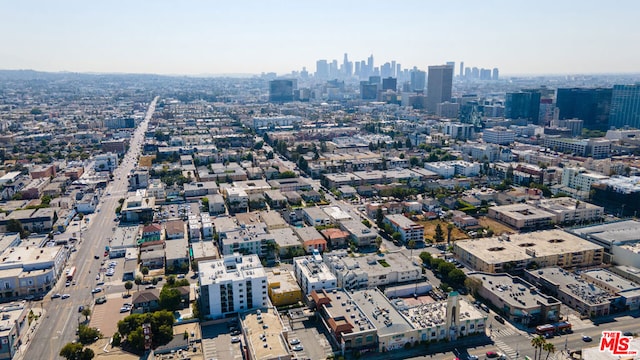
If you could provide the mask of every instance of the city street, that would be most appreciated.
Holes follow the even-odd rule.
[[[95,275],[99,273],[101,260],[94,259],[94,255],[98,255],[102,260],[104,250],[109,238],[117,224],[114,220],[118,199],[125,197],[127,193],[128,183],[127,175],[134,166],[140,152],[140,148],[149,120],[153,114],[158,98],[155,98],[150,104],[144,120],[138,127],[131,139],[130,148],[125,158],[114,172],[114,178],[104,191],[104,195],[98,207],[100,211],[86,216],[84,222],[87,226],[78,235],[77,251],[72,254],[66,267],[76,266],[76,284],[65,288],[65,280],[63,275],[51,292],[46,296],[42,302],[33,305],[43,307],[47,314],[23,357],[27,359],[55,359],[63,345],[74,340],[76,328],[83,317],[78,310],[80,305],[87,306],[93,309],[94,295],[90,292],[96,285]],[[102,294],[121,293],[123,287],[112,288],[107,283]],[[70,293],[70,299],[51,299],[51,294],[58,293]],[[110,337],[112,333],[103,336]]]

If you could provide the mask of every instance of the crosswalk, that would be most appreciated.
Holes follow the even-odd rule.
[[[501,341],[501,340],[498,339],[493,341],[498,348],[502,353],[506,355],[508,359],[516,359],[518,354],[517,355],[517,351],[512,348],[508,345]]]
[[[528,339],[532,339],[534,336],[530,334],[523,331],[520,331],[514,328],[505,328],[503,329],[497,329],[491,330],[490,335],[493,338],[500,338],[521,335],[527,338]]]

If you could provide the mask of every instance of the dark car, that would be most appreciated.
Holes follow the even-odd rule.
[[[498,315],[495,315],[494,317],[496,321],[502,324],[505,324],[505,319]]]
[[[582,337],[582,340],[585,342],[591,342],[592,340],[593,339],[589,336],[586,336],[586,335]]]
[[[80,305],[78,309],[79,314],[80,313],[84,310],[84,306],[82,305]]]
[[[98,255],[94,255],[94,259],[100,259],[100,256]]]

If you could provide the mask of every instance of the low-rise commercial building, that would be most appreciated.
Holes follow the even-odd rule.
[[[525,279],[541,289],[549,293],[584,316],[595,317],[609,315],[611,304],[611,295],[606,291],[589,283],[578,275],[572,273],[557,267],[551,267],[542,269],[525,271]]]
[[[501,313],[507,320],[530,327],[540,324],[548,323],[558,321],[561,315],[560,310],[561,302],[555,298],[542,294],[532,285],[518,277],[514,277],[509,274],[497,274],[478,272],[474,272],[467,275],[481,282],[481,286],[478,290],[479,295],[491,302]]]
[[[599,287],[604,289],[613,295],[619,297],[614,304],[619,310],[628,310],[632,311],[640,309],[640,284],[633,282],[605,269],[595,269],[582,272],[580,276],[590,283],[592,283]]]
[[[488,216],[502,222],[519,230],[532,230],[548,228],[552,225],[555,219],[555,215],[548,212],[528,204],[515,204],[511,205],[494,206],[489,208],[488,212]]]
[[[275,268],[274,270],[267,272],[268,284],[268,291],[271,302],[274,306],[282,306],[291,305],[303,301],[303,295],[300,287],[297,283],[294,274],[288,271],[281,271]]]
[[[256,310],[243,313],[240,317],[242,327],[244,330],[244,337],[247,348],[248,360],[289,360],[293,358],[288,349],[288,333],[287,328],[283,323],[276,309],[264,307]]]

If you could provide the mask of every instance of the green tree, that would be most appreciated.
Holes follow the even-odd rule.
[[[124,286],[127,291],[127,295],[129,295],[130,291],[132,288],[133,287],[133,283],[130,281],[126,281],[128,282],[125,282]]]
[[[60,351],[59,355],[63,357],[68,360],[90,360],[95,357],[95,353],[91,349],[87,348],[83,348],[83,345],[79,343],[67,343]]]
[[[362,222],[362,224],[366,226],[367,228],[371,228],[372,225],[368,219],[363,219]]]
[[[25,239],[29,236],[30,232],[24,229],[22,224],[19,220],[15,219],[10,219],[7,221],[6,228],[7,232],[10,232],[19,233],[21,238]]]
[[[141,273],[145,276],[147,276],[149,273],[149,268],[145,266],[143,268],[142,266]]]
[[[439,222],[436,226],[435,231],[434,238],[435,242],[443,242],[444,240],[444,234],[441,226]]]
[[[112,345],[116,347],[120,346],[121,342],[121,336],[119,332],[115,332],[112,337]]]
[[[425,251],[423,252],[421,252],[419,256],[423,263],[423,264],[428,265],[430,266],[432,257],[430,253]]]
[[[376,223],[379,228],[383,228],[383,225],[384,215],[381,207],[379,207],[376,211]]]
[[[181,293],[175,288],[164,286],[160,293],[159,300],[161,308],[166,310],[173,311],[180,309],[181,305],[181,296],[180,298]]]
[[[382,243],[382,238],[379,236],[377,236],[375,240],[376,245],[377,249],[380,249],[380,247]]]
[[[447,245],[450,245],[451,237],[452,230],[454,229],[454,225],[450,223],[448,223],[447,226]]]
[[[103,335],[95,328],[92,328],[84,324],[80,324],[78,328],[78,338],[81,344],[90,344],[94,342]]]
[[[84,307],[81,313],[84,317],[85,315],[85,321],[88,321],[89,319],[90,314],[91,316],[91,311],[89,307]]]
[[[392,235],[393,240],[399,241],[403,238],[402,237],[401,233],[397,232],[393,232]]]

